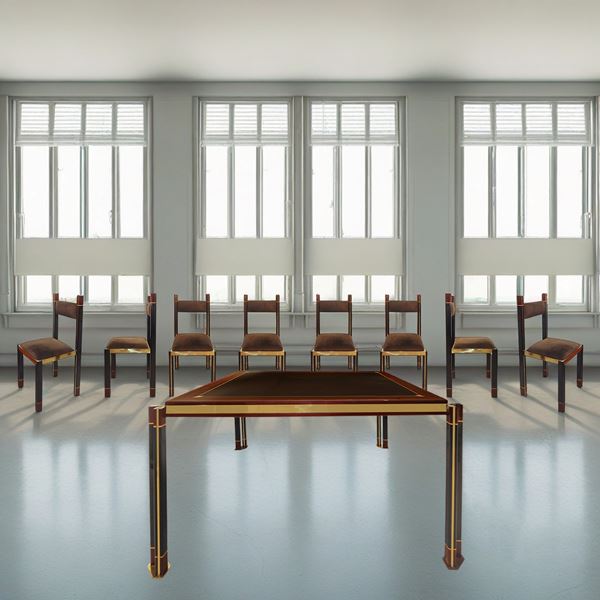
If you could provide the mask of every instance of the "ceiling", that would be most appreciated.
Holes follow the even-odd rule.
[[[596,0],[377,0],[212,0],[98,0],[94,2],[75,0],[0,0],[0,80],[9,81],[202,81],[334,80],[339,81],[432,81],[455,80],[492,81],[557,81],[600,79],[600,3]]]

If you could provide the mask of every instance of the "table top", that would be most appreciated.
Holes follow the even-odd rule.
[[[166,401],[167,416],[307,416],[405,414],[445,414],[447,410],[447,400],[385,372],[320,371],[316,372],[288,371],[238,371],[208,384],[191,390],[179,396]]]

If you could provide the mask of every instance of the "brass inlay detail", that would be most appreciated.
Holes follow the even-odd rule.
[[[564,361],[558,360],[551,357],[546,356],[535,353],[527,352],[529,351],[524,351],[525,356],[537,359],[553,364],[559,364],[566,361]]]
[[[215,356],[216,352],[215,350],[209,351],[179,351],[171,350],[171,355],[176,356]]]
[[[108,349],[111,355],[112,354],[129,354],[127,353],[136,354],[150,354],[151,352],[150,348],[144,349],[136,349],[122,348],[118,348],[116,349]]]
[[[492,354],[493,350],[494,349],[456,349],[453,347],[451,352],[454,354],[464,353],[475,354]]]
[[[427,353],[427,351],[385,351],[381,350],[380,353],[384,356],[425,356]]]

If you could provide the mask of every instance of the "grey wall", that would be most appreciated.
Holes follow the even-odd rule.
[[[7,96],[150,96],[153,102],[152,218],[153,224],[153,289],[158,293],[158,334],[159,364],[165,364],[172,333],[172,293],[189,296],[193,293],[193,96],[263,96],[276,95],[299,96],[402,96],[406,98],[406,270],[404,282],[407,298],[421,292],[423,299],[423,332],[432,365],[442,365],[444,358],[443,294],[455,288],[454,251],[455,219],[455,97],[460,96],[591,96],[600,94],[600,82],[562,84],[460,83],[426,84],[394,83],[267,83],[184,83],[180,84],[136,83],[0,83],[0,310],[3,314],[0,333],[0,365],[12,365],[15,361],[15,346],[20,341],[50,334],[50,319],[48,315],[10,314],[9,222]],[[85,364],[101,364],[101,352],[108,337],[118,334],[144,334],[143,315],[99,314],[86,316],[84,335]],[[512,315],[468,315],[458,321],[464,335],[488,335],[494,338],[501,351],[501,363],[516,364],[516,318]],[[555,336],[575,339],[586,344],[587,363],[594,362],[600,347],[597,314],[551,316],[550,329]],[[289,364],[308,365],[308,349],[314,335],[313,318],[299,315],[283,319],[283,341],[290,351]],[[213,316],[213,338],[221,354],[219,364],[235,364],[234,352],[241,339],[242,318],[240,313]],[[376,345],[382,341],[383,315],[356,315],[355,320],[355,338],[363,351],[360,362],[363,366],[377,363]]]

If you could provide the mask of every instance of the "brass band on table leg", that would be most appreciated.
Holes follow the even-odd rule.
[[[162,406],[150,406],[149,411],[149,476],[150,498],[150,561],[148,568],[153,578],[162,578],[166,574],[170,567],[168,560],[167,527],[167,493],[166,432],[166,408]]]
[[[461,533],[462,523],[462,442],[463,408],[461,404],[449,404],[447,411],[446,480],[446,518],[444,555],[443,559],[448,569],[457,570],[465,560],[462,554],[462,537]]]

